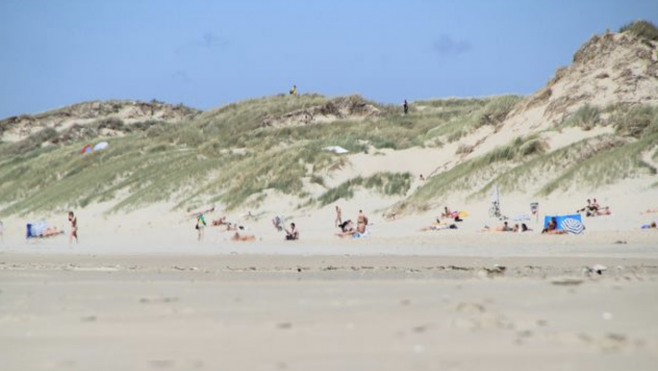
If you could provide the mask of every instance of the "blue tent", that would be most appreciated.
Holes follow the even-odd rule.
[[[557,230],[562,230],[562,224],[563,220],[568,219],[573,219],[577,220],[582,223],[582,218],[580,214],[572,214],[570,215],[546,215],[544,219],[544,228],[547,228],[549,223],[552,218],[556,218],[557,224]]]

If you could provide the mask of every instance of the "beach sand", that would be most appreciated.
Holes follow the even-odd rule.
[[[627,180],[622,187],[597,190],[600,203],[611,206],[614,215],[583,219],[586,228],[584,235],[541,235],[543,215],[573,213],[591,195],[583,192],[540,199],[520,195],[504,197],[503,207],[507,215],[529,214],[529,202],[540,201],[540,215],[526,222],[534,231],[526,233],[481,232],[485,225],[498,226],[502,222],[488,216],[489,200],[471,201],[456,199],[449,204],[454,210],[468,210],[470,215],[453,230],[422,232],[443,209],[437,206],[430,211],[387,219],[383,210],[395,200],[357,192],[353,200],[341,202],[344,219],[354,219],[362,207],[372,223],[368,239],[336,238],[333,204],[313,210],[296,209],[294,200],[276,196],[258,209],[223,212],[221,207],[205,216],[208,222],[223,215],[256,236],[256,242],[232,242],[224,227],[206,227],[203,241],[198,243],[194,217],[170,204],[156,204],[126,213],[106,213],[112,204],[98,204],[76,211],[80,228],[80,244],[69,245],[66,235],[49,239],[24,241],[25,221],[43,218],[67,231],[65,212],[7,218],[0,250],[0,370],[436,370],[582,370],[654,370],[658,360],[658,230],[640,230],[640,226],[656,219],[658,214],[645,212],[654,205],[656,191],[645,181]],[[276,214],[299,225],[302,240],[286,243],[270,222]],[[608,268],[600,274],[586,272],[597,264]]]
[[[82,248],[0,253],[0,360],[3,370],[340,370],[430,370],[498,370],[521,369],[558,370],[588,369],[613,370],[653,370],[658,360],[658,294],[658,256],[625,258],[619,254],[624,245],[612,244],[589,252],[585,246],[572,256],[547,256],[543,253],[495,254],[504,248],[521,251],[517,246],[494,245],[492,256],[460,256],[443,249],[416,256],[397,256],[378,253],[373,246],[359,255],[331,254],[299,254],[300,243],[291,254],[263,255],[252,245],[251,249],[251,253],[235,254],[219,252],[124,253],[92,251]],[[608,267],[602,274],[584,272],[584,268],[596,264]],[[654,245],[630,246],[635,251],[656,250]],[[548,244],[539,250],[554,251]]]

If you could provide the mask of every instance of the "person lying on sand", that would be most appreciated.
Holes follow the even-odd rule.
[[[428,227],[422,228],[418,231],[435,231],[451,229],[458,229],[457,225],[455,224],[446,223],[442,223],[440,224],[435,224]]]
[[[250,241],[255,241],[256,239],[257,238],[253,235],[240,235],[239,232],[235,232],[235,233],[231,238],[232,241],[245,241],[243,242]]]
[[[348,220],[339,225],[339,229],[340,228],[342,232],[346,232],[354,230],[353,222],[350,220]]]
[[[298,240],[299,238],[299,232],[297,228],[296,227],[295,223],[291,223],[290,226],[290,230],[286,229],[285,232],[286,232],[286,236],[285,239],[289,241],[294,240]]]
[[[521,232],[528,232],[533,230],[531,229],[529,229],[525,223],[522,223],[521,226]]]
[[[218,219],[212,220],[212,226],[220,226],[225,225],[227,224],[226,217],[227,216],[224,216]]]
[[[40,236],[41,237],[51,237],[59,235],[64,234],[64,231],[60,230],[56,227],[51,227],[44,229]]]
[[[356,230],[351,227],[351,226],[346,230],[340,233],[335,234],[342,238],[350,236],[350,237],[357,238],[367,235],[367,231],[366,224],[362,223],[358,223],[357,226]]]
[[[657,225],[655,221],[647,225],[644,225],[640,228],[643,229],[656,229],[657,227]]]
[[[645,214],[649,214],[658,213],[658,208],[654,208],[656,209],[648,209],[643,213]]]
[[[231,231],[246,230],[246,227],[242,225],[237,225],[239,224],[235,223],[228,222],[226,225],[226,232]]]
[[[514,229],[510,228],[507,221],[505,221],[502,226],[492,228],[487,226],[484,227],[483,231],[488,232],[509,232],[513,230]]]

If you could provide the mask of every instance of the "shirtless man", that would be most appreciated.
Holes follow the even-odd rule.
[[[364,214],[362,210],[359,210],[359,213],[357,219],[357,227],[362,224],[364,225],[364,230],[368,223],[368,219],[366,215]]]
[[[336,215],[335,226],[339,227],[342,223],[342,212],[341,208],[337,205],[335,207],[336,211]]]
[[[68,220],[71,224],[71,230],[69,238],[69,243],[71,244],[73,243],[73,239],[75,239],[77,245],[78,241],[78,236],[77,231],[78,233],[77,222],[77,218],[72,211],[68,211]]]

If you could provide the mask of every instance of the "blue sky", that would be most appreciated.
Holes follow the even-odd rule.
[[[340,0],[325,1],[307,0],[273,1],[129,0],[0,0],[0,118],[23,113],[34,113],[82,101],[100,99],[156,99],[206,109],[243,99],[286,92],[294,82],[301,92],[316,92],[332,96],[356,93],[377,101],[389,103],[435,97],[489,95],[507,93],[529,94],[544,85],[558,67],[569,64],[575,50],[591,36],[640,18],[658,23],[658,1],[654,0],[551,0],[518,1]]]

